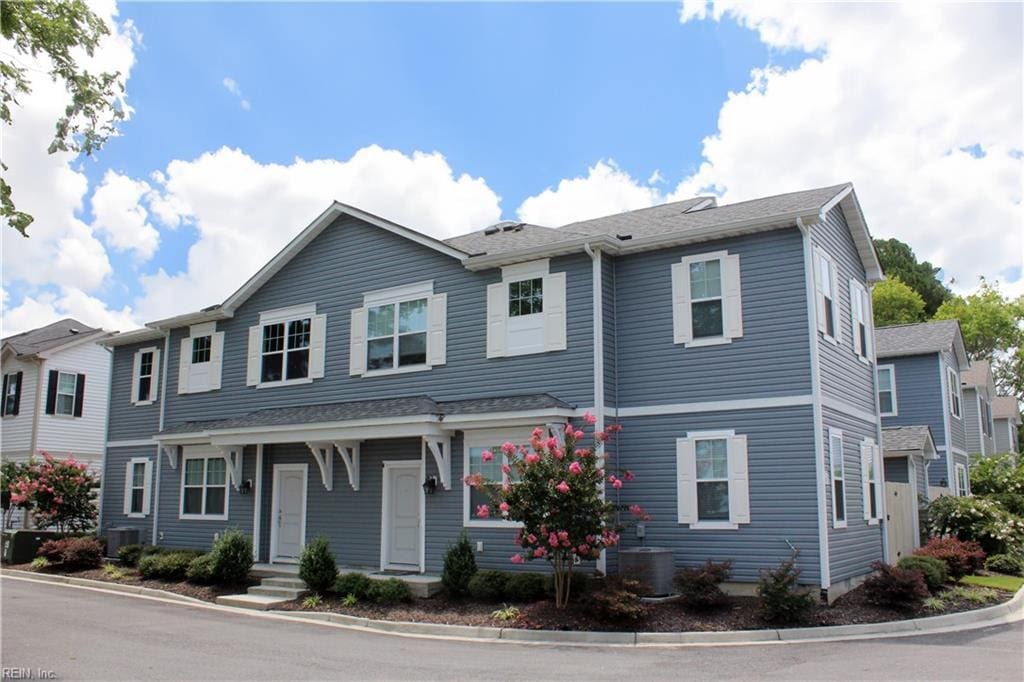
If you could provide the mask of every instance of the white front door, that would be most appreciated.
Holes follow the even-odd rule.
[[[417,462],[388,464],[385,468],[384,523],[385,532],[384,543],[384,567],[420,569],[421,532],[421,496],[423,492],[421,486],[421,463]]]
[[[271,526],[272,532],[272,560],[287,561],[297,561],[304,545],[306,504],[307,464],[276,464],[274,468],[274,483]]]

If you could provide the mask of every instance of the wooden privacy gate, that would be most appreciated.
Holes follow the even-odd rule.
[[[902,557],[911,555],[914,549],[917,532],[914,520],[914,509],[916,502],[911,484],[905,483],[885,482],[887,498],[886,502],[887,524],[887,531],[890,553],[890,559],[892,563]]]

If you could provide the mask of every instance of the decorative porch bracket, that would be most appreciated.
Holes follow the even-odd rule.
[[[227,468],[230,482],[237,491],[242,483],[242,468],[244,445],[223,445],[217,447],[223,454],[227,464]]]
[[[318,466],[320,471],[323,485],[326,490],[332,491],[333,487],[333,443],[329,442],[307,442],[306,444]]]
[[[167,457],[169,466],[173,469],[177,468],[178,455],[179,451],[179,446],[175,445],[163,445],[159,447]]]
[[[346,468],[350,485],[354,491],[358,491],[360,482],[360,443],[357,441],[334,441],[333,444],[337,450]]]
[[[422,438],[426,447],[432,454],[439,472],[439,478],[441,483],[445,490],[451,490],[451,441],[450,437],[444,437],[426,436]]]

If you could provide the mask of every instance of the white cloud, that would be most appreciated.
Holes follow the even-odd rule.
[[[711,10],[702,2],[683,3],[680,21],[730,18],[755,31],[771,48],[822,51],[789,71],[769,68],[755,70],[745,91],[731,94],[720,110],[717,132],[703,141],[704,164],[679,184],[672,198],[689,197],[715,187],[728,201],[853,180],[874,236],[900,238],[911,245],[919,256],[943,267],[957,290],[972,289],[980,275],[994,276],[1024,262],[1024,218],[1020,202],[1024,165],[1020,156],[1022,129],[1021,7],[1017,5],[803,3],[719,2]],[[961,151],[979,144],[983,156]],[[1010,290],[1024,290],[1021,279]]]
[[[149,184],[143,181],[137,181],[109,169],[105,175],[101,184],[93,193],[91,202],[94,219],[92,225],[93,230],[104,233],[108,243],[116,249],[133,251],[140,262],[148,260],[154,255],[159,243],[159,232],[149,223],[147,209],[140,203],[143,197],[152,193]]]
[[[587,176],[561,180],[555,189],[549,188],[524,200],[518,209],[518,217],[525,222],[547,226],[557,226],[577,221],[650,206],[660,202],[661,196],[657,190],[643,185],[617,166],[613,160],[601,160],[588,169]]]
[[[43,326],[67,317],[72,317],[87,325],[112,330],[128,330],[140,325],[127,306],[119,310],[112,310],[101,300],[87,294],[79,289],[70,287],[64,289],[59,296],[45,292],[35,296],[25,296],[16,307],[4,310],[3,319],[3,335],[7,336]]]
[[[239,99],[241,108],[247,111],[251,109],[251,104],[243,95],[240,87],[234,79],[230,77],[225,77],[222,82],[226,90],[230,93],[234,95]]]

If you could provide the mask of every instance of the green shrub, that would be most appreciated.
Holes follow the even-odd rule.
[[[389,579],[373,581],[367,595],[368,599],[380,605],[392,605],[411,601],[412,595],[409,586],[402,581],[396,578],[389,578]]]
[[[121,564],[127,567],[136,567],[141,557],[165,552],[164,548],[154,545],[132,544],[119,547],[118,552],[118,558]]]
[[[335,582],[334,591],[343,596],[352,595],[357,599],[361,599],[366,598],[372,587],[373,582],[369,577],[364,574],[356,572],[350,572],[338,576]]]
[[[956,497],[952,496],[943,496],[933,501],[929,507],[930,529],[934,535],[943,536],[951,535],[961,540],[977,542],[985,552],[990,554],[1016,552],[1024,548],[1024,520],[1008,512],[999,502],[979,496]]]
[[[997,502],[1007,511],[1019,517],[1024,516],[1024,459],[1011,453],[981,458],[972,463],[970,475],[971,491],[974,496],[981,496]]]
[[[95,537],[71,537],[45,541],[37,552],[38,556],[46,558],[52,563],[58,563],[64,568],[73,570],[94,568],[98,568],[102,564],[103,550],[103,544]]]
[[[529,572],[516,572],[509,575],[505,585],[505,594],[507,599],[514,601],[526,602],[535,601],[543,597],[545,593],[545,576],[539,573]]]
[[[1024,576],[1024,559],[1018,556],[1006,554],[995,554],[987,558],[985,565],[987,570],[997,573],[1016,576]]]
[[[455,598],[467,594],[470,580],[477,571],[477,567],[473,549],[466,531],[462,529],[456,543],[448,547],[444,556],[442,575],[442,583],[449,594]]]
[[[215,582],[215,561],[213,553],[207,553],[194,558],[189,564],[186,573],[186,577],[188,581],[199,584],[209,584]]]
[[[111,563],[105,563],[102,568],[104,575],[116,581],[122,580],[127,577],[127,573],[113,564]]]
[[[251,539],[239,530],[227,530],[215,541],[211,552],[212,558],[212,576],[215,581],[221,584],[233,585],[242,583],[247,580],[254,561],[253,556],[253,548]]]
[[[29,564],[31,569],[35,571],[39,571],[48,568],[52,563],[45,557],[36,557]]]
[[[817,600],[813,595],[799,586],[799,577],[801,572],[796,566],[797,553],[793,557],[782,562],[778,568],[762,571],[756,594],[759,600],[759,612],[762,619],[770,623],[787,624],[801,621],[816,607]]]
[[[727,601],[727,596],[719,586],[729,578],[731,571],[731,561],[716,563],[709,559],[705,564],[699,567],[682,569],[675,574],[674,582],[681,596],[681,600],[686,606],[697,609],[708,609],[723,605]]]
[[[979,545],[974,542],[960,540],[954,537],[934,537],[923,547],[914,552],[914,556],[928,556],[945,561],[949,577],[958,582],[963,577],[982,569],[986,555]]]
[[[477,572],[470,580],[468,586],[468,592],[474,599],[487,602],[495,602],[500,601],[505,597],[508,578],[508,573],[494,570],[486,570]]]
[[[600,588],[593,591],[587,598],[588,611],[598,620],[605,623],[634,623],[643,619],[646,614],[646,609],[640,598],[645,588],[640,581],[619,576],[609,576],[603,580],[603,584]]]
[[[186,579],[189,567],[193,559],[201,555],[200,552],[188,550],[179,550],[175,551],[169,551],[143,556],[138,563],[138,570],[141,576],[146,579],[159,579],[171,581],[180,581]]]
[[[945,561],[929,556],[908,556],[900,559],[896,565],[899,569],[908,570],[915,570],[920,572],[930,592],[936,594],[944,585],[949,577]]]
[[[334,587],[338,576],[336,561],[329,547],[328,539],[322,537],[317,537],[305,546],[301,553],[299,563],[299,577],[305,582],[309,589],[316,593],[324,593]]]
[[[918,609],[929,595],[922,571],[915,569],[905,569],[889,565],[883,562],[875,562],[872,566],[876,573],[865,580],[863,586],[868,601],[880,606],[908,610]]]

